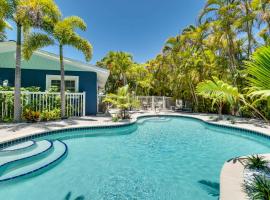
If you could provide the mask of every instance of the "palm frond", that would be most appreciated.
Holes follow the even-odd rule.
[[[23,55],[26,60],[29,60],[34,52],[35,51],[38,49],[51,45],[55,44],[54,43],[53,39],[51,39],[48,35],[40,33],[30,33],[25,39],[23,46]]]
[[[80,51],[85,55],[85,59],[88,61],[92,58],[93,50],[92,45],[85,39],[76,34],[72,34],[74,35],[70,38],[69,45],[70,45],[74,47]]]
[[[248,75],[247,80],[249,81],[249,85],[246,89],[249,91],[248,94],[249,97],[254,98],[261,97],[267,99],[270,95],[270,47],[261,47],[254,53],[251,60],[246,62],[247,69],[246,70]]]

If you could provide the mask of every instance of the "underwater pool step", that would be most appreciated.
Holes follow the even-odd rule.
[[[53,148],[52,152],[45,157],[41,159],[37,160],[34,161],[29,164],[25,165],[14,170],[9,171],[8,173],[4,173],[0,178],[0,182],[2,182],[15,179],[16,178],[23,177],[27,175],[29,175],[40,172],[50,166],[53,166],[53,164],[57,164],[57,161],[59,161],[63,158],[64,158],[67,153],[68,149],[66,144],[58,140],[57,140],[53,142]]]
[[[5,148],[1,150],[0,151],[0,157],[3,156],[11,155],[15,153],[18,154],[18,153],[22,153],[27,152],[33,150],[36,146],[36,142],[32,140],[28,140],[30,141],[25,142],[10,146],[10,147]]]
[[[36,142],[36,147],[30,151],[24,152],[21,153],[21,152],[14,151],[12,154],[3,156],[0,157],[0,171],[2,167],[13,162],[16,162],[21,161],[24,159],[30,158],[31,157],[38,156],[38,155],[43,153],[50,149],[52,146],[52,142],[51,142],[47,140],[44,140]]]
[[[146,122],[156,122],[160,123],[163,122],[167,122],[171,120],[171,119],[163,117],[150,117],[148,118],[144,118],[137,121],[137,124],[144,124]]]
[[[30,140],[26,142],[25,142],[10,146],[1,150],[1,152],[4,151],[11,151],[23,149],[31,146],[35,144],[35,141],[31,140]]]

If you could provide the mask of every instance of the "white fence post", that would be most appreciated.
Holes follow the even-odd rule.
[[[86,94],[87,93],[83,92],[83,114],[82,112],[83,116],[85,116],[86,100]]]
[[[166,109],[166,105],[165,96],[163,96],[163,109],[165,110]]]
[[[152,110],[156,109],[155,108],[155,96],[152,96]]]

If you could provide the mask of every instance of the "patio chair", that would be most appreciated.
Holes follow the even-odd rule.
[[[184,106],[183,105],[183,101],[181,99],[177,99],[175,105],[175,110],[178,111],[182,111]]]

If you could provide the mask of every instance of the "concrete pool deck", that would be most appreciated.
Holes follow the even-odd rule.
[[[151,115],[164,115],[183,116],[196,118],[210,123],[224,125],[232,127],[236,127],[249,130],[257,131],[270,136],[270,126],[264,122],[260,120],[252,119],[234,118],[235,123],[233,125],[230,121],[226,120],[216,121],[212,119],[218,116],[214,114],[183,113],[171,112],[161,112],[157,113],[153,112],[140,112],[131,114],[131,119],[123,122],[112,122],[110,117],[99,117],[95,116],[72,118],[64,120],[47,122],[29,123],[0,123],[0,144],[20,138],[44,132],[48,132],[56,130],[81,127],[102,126],[112,126],[117,125],[128,124],[133,122],[137,120],[137,117]]]
[[[234,124],[227,120],[222,120],[217,122],[213,120],[217,115],[206,114],[190,113],[162,112],[157,113],[153,112],[139,112],[131,114],[131,119],[121,122],[112,122],[110,117],[98,117],[94,116],[74,118],[58,121],[49,122],[27,123],[0,123],[0,144],[15,140],[16,139],[34,135],[41,133],[64,129],[84,127],[111,126],[115,126],[133,123],[141,116],[157,115],[161,115],[180,116],[190,117],[202,120],[206,122],[216,124],[245,129],[254,131],[262,133],[266,135],[270,136],[270,126],[264,122],[259,120],[253,119],[234,118]],[[226,162],[223,167],[220,178],[220,200],[245,200],[247,199],[242,189],[243,177],[243,166],[238,162]],[[226,115],[224,118],[227,119]],[[270,154],[268,158],[270,159]]]

